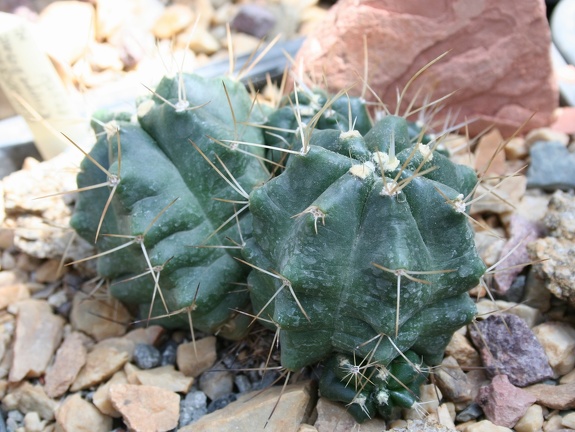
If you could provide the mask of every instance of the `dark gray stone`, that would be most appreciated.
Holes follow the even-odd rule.
[[[233,401],[237,400],[237,396],[235,394],[231,393],[227,395],[219,398],[213,401],[209,404],[207,408],[207,412],[208,414],[223,408]]]
[[[177,353],[178,343],[172,340],[168,340],[164,346],[162,351],[161,366],[172,365],[176,365]]]
[[[558,142],[549,142],[541,141],[535,143],[530,149],[531,161],[527,174],[527,188],[540,188],[551,191],[559,189],[567,190],[575,188],[575,154],[569,152],[565,145]]]
[[[269,9],[262,5],[254,4],[244,4],[239,9],[236,15],[231,22],[231,28],[237,31],[252,35],[257,38],[264,38],[274,27],[276,23],[276,19],[273,13]]]
[[[145,344],[137,344],[134,351],[133,358],[134,363],[141,369],[150,369],[159,366],[161,362],[162,358],[160,351],[151,345]]]
[[[490,316],[476,325],[470,327],[470,335],[474,344],[480,352],[483,364],[490,377],[501,374],[507,375],[513,386],[522,387],[553,377],[553,371],[549,365],[547,357],[540,343],[522,318],[509,314],[499,314]]]
[[[476,419],[480,417],[483,413],[482,409],[477,403],[473,402],[459,413],[457,415],[455,419],[456,421],[461,423]]]

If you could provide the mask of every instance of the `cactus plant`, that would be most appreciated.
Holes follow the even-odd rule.
[[[190,311],[194,327],[209,332],[219,331],[228,323],[233,310],[246,307],[249,295],[235,284],[246,279],[247,270],[236,259],[240,245],[251,230],[250,216],[237,201],[255,186],[265,181],[269,175],[257,159],[235,150],[230,146],[219,145],[216,140],[245,140],[263,144],[262,132],[257,128],[237,126],[239,122],[261,121],[252,111],[252,101],[242,84],[225,79],[205,79],[198,76],[185,74],[176,79],[163,78],[152,96],[142,100],[138,107],[137,120],[127,122],[125,116],[109,117],[105,128],[95,125],[101,136],[88,157],[83,162],[77,180],[79,188],[89,188],[93,185],[108,184],[108,188],[91,189],[80,193],[71,223],[80,235],[89,241],[97,240],[99,274],[111,280],[111,293],[126,303],[139,306],[144,316],[155,316],[180,313],[162,320],[162,324],[174,327],[187,325]],[[216,167],[221,163],[235,172],[237,183],[234,192],[204,159],[202,155]],[[225,329],[230,337],[237,336],[234,329],[228,325]],[[114,193],[108,208],[109,188]],[[227,244],[228,248],[210,247]],[[258,155],[259,150],[253,148],[252,153]]]
[[[357,131],[315,130],[299,154],[290,155],[285,172],[250,193],[250,210],[253,216],[253,236],[245,245],[244,256],[254,269],[248,278],[253,306],[258,316],[279,329],[282,365],[292,371],[330,357],[320,387],[323,395],[350,404],[352,412],[360,422],[378,412],[388,414],[393,407],[412,403],[426,366],[439,363],[454,330],[469,322],[475,314],[474,304],[466,292],[477,284],[485,268],[475,249],[473,233],[466,218],[464,198],[474,190],[477,179],[472,169],[454,164],[430,146],[410,140],[406,119],[387,115],[363,136]],[[341,364],[366,365],[372,370],[356,383],[345,377]],[[398,359],[410,359],[407,364],[397,365]]]

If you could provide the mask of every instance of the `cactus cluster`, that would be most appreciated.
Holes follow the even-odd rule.
[[[290,371],[325,360],[320,389],[323,396],[344,402],[359,422],[378,414],[389,417],[397,407],[410,407],[416,403],[419,385],[427,378],[427,366],[439,363],[454,330],[471,321],[476,310],[466,291],[477,284],[485,269],[475,249],[473,233],[465,216],[465,198],[473,192],[477,179],[472,169],[454,164],[435,147],[436,141],[399,116],[387,115],[373,125],[364,101],[339,95],[333,99],[321,91],[292,93],[281,107],[260,119],[241,85],[227,80],[207,80],[188,74],[178,79],[164,79],[152,95],[139,103],[137,120],[127,121],[118,118],[108,123],[77,179],[80,189],[103,183],[107,188],[90,189],[80,195],[72,224],[85,239],[97,240],[99,273],[112,281],[112,293],[123,301],[140,306],[143,315],[170,315],[164,322],[171,326],[187,324],[188,311],[196,328],[237,338],[245,327],[231,320],[235,310],[251,311],[265,325],[279,331],[282,365]],[[275,148],[266,157],[286,164],[282,173],[270,179],[262,159],[265,146]],[[290,149],[289,159],[277,157],[285,149]],[[107,209],[102,222],[96,209]]]

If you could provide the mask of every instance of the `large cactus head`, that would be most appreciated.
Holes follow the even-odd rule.
[[[223,144],[240,140],[263,143],[263,136],[258,128],[239,126],[240,122],[260,121],[252,113],[252,101],[242,84],[225,79],[206,79],[193,75],[183,75],[176,79],[164,79],[152,95],[139,103],[136,119],[132,121],[121,115],[97,130],[102,134],[89,157],[84,160],[78,179],[80,189],[102,184],[107,186],[80,193],[72,224],[81,236],[92,242],[97,238],[99,275],[111,280],[111,293],[125,302],[139,306],[145,316],[175,314],[162,322],[173,327],[188,325],[188,311],[196,328],[212,332],[219,330],[227,323],[233,310],[245,307],[249,301],[248,294],[236,285],[246,277],[246,268],[236,260],[241,243],[251,233],[251,221],[244,204],[238,204],[253,187],[265,181],[269,176],[257,159]],[[215,166],[225,166],[235,173],[237,183],[234,191],[206,161],[204,157]]]
[[[475,314],[475,306],[466,291],[477,284],[485,268],[475,249],[473,232],[466,218],[464,201],[478,182],[474,172],[467,167],[455,165],[430,145],[411,141],[406,119],[388,115],[363,136],[358,131],[316,130],[298,155],[291,155],[284,173],[253,191],[250,196],[250,210],[253,216],[253,237],[244,248],[244,255],[254,268],[249,277],[253,307],[260,317],[274,323],[280,330],[283,366],[294,370],[327,357],[336,352],[367,362],[380,371],[389,371],[394,360],[410,352],[427,364],[438,363],[454,330],[469,322]],[[387,411],[372,402],[381,400],[381,385],[361,389],[376,392],[354,400],[348,399],[351,382],[344,386],[340,383],[321,387],[334,398],[353,403],[364,400],[371,403],[359,410],[370,414]],[[340,362],[335,360],[327,366],[326,382],[334,382]],[[414,368],[410,378],[402,379],[406,386],[418,382],[419,372]],[[348,395],[335,396],[344,387]],[[393,388],[393,377],[387,383]],[[360,390],[352,387],[354,395]]]

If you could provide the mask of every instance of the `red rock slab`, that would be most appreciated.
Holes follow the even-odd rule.
[[[448,53],[443,59],[434,65],[407,91],[400,112],[404,111],[419,89],[421,100],[428,96],[435,100],[457,90],[444,104],[444,114],[450,111],[458,115],[458,121],[478,118],[469,128],[473,135],[494,124],[504,136],[509,136],[535,112],[524,131],[551,124],[554,119],[554,110],[558,105],[558,91],[550,58],[550,30],[547,22],[544,2],[537,0],[487,0],[479,2],[435,0],[424,2],[416,0],[339,0],[304,43],[297,56],[295,67],[296,72],[302,69],[317,83],[323,83],[324,74],[332,92],[357,83],[350,93],[361,94],[364,71],[364,37],[368,48],[368,84],[393,113],[396,108],[396,95],[421,68],[444,53]],[[367,92],[366,98],[373,101],[375,97]]]

